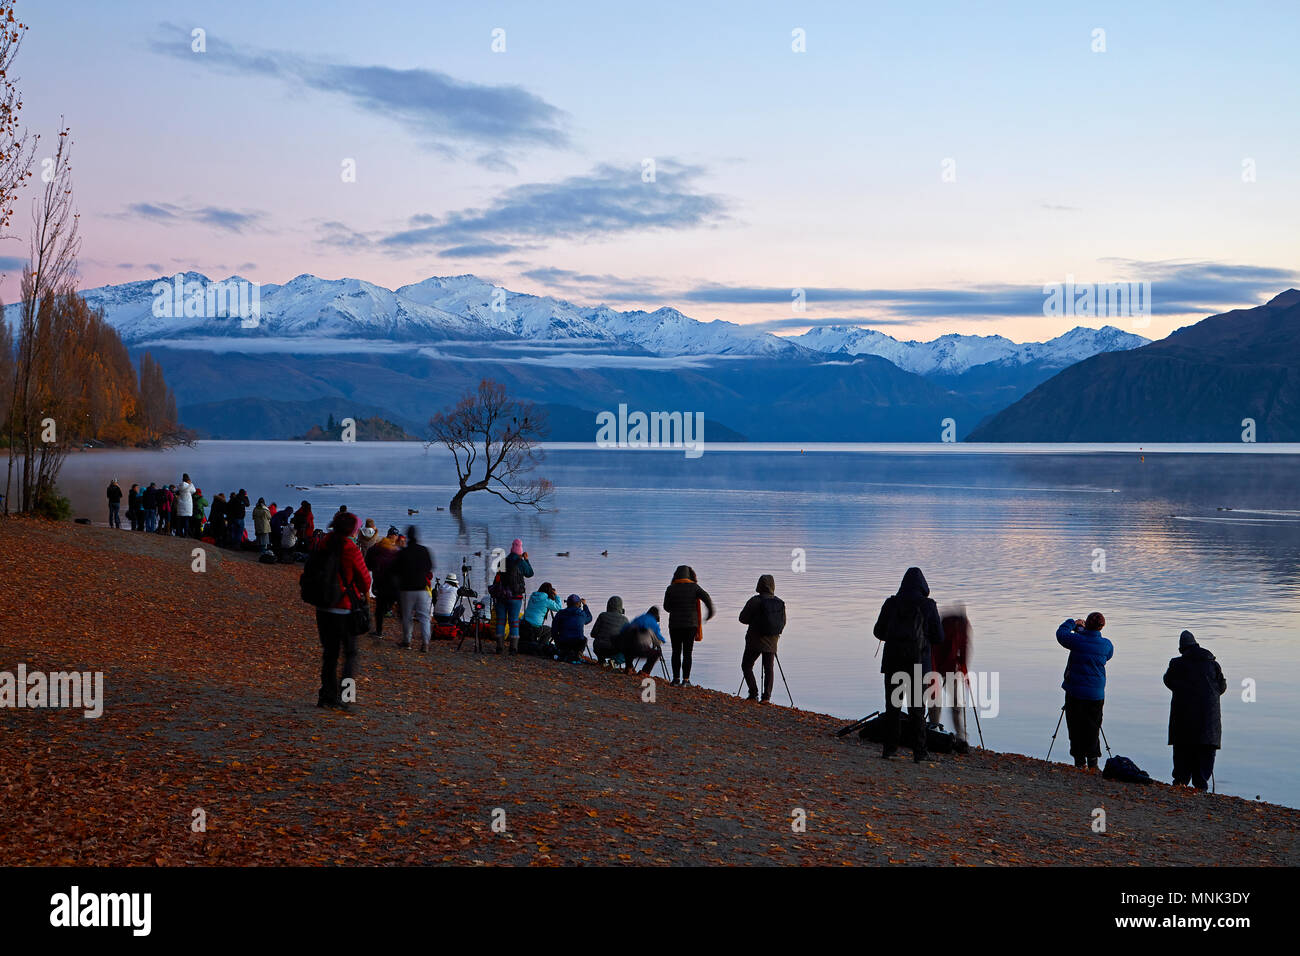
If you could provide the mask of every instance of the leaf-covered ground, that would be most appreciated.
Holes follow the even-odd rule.
[[[441,642],[427,655],[363,638],[357,704],[348,714],[315,708],[319,650],[311,611],[297,600],[297,568],[265,565],[209,548],[206,573],[191,571],[190,543],[96,527],[0,519],[0,669],[104,671],[106,707],[98,720],[70,711],[0,709],[0,852],[7,864],[887,864],[1295,864],[1300,861],[1300,811],[1154,784],[1140,788],[1024,757],[982,752],[923,763],[880,761],[876,748],[834,738],[835,718],[773,706],[764,708],[710,690],[657,686],[655,703],[643,703],[640,680],[591,667],[455,650]],[[1106,832],[1093,833],[1094,808],[1106,810]],[[194,833],[195,809],[202,809],[207,831]],[[799,811],[807,815],[805,833],[791,827]]]

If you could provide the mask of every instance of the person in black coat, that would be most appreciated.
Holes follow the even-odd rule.
[[[886,599],[873,630],[874,635],[884,643],[881,668],[885,685],[885,719],[882,758],[889,759],[896,755],[899,742],[902,707],[906,706],[909,717],[909,734],[915,762],[928,758],[925,716],[923,676],[930,666],[931,646],[943,643],[944,637],[937,605],[929,596],[930,590],[922,571],[914,566],[907,570],[896,594]]]
[[[1199,790],[1207,790],[1214,767],[1216,752],[1220,747],[1222,732],[1220,698],[1226,691],[1226,680],[1214,655],[1199,645],[1190,631],[1184,630],[1179,637],[1179,656],[1171,660],[1163,680],[1172,693],[1169,724],[1168,742],[1173,748],[1173,784],[1186,785],[1190,782]]]
[[[710,595],[700,586],[695,572],[690,566],[682,565],[675,570],[672,580],[666,590],[662,607],[668,615],[669,636],[672,649],[672,686],[690,686],[693,646],[696,641],[702,640],[702,624],[714,616],[715,610]],[[706,608],[708,617],[702,616]]]

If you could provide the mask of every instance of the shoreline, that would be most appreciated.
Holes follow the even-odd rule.
[[[7,635],[0,666],[104,671],[104,717],[0,708],[0,726],[8,737],[0,761],[13,823],[0,843],[15,862],[72,863],[555,863],[1055,864],[1294,865],[1300,861],[1300,810],[1226,795],[1199,794],[1160,783],[1125,785],[1033,757],[979,750],[922,761],[880,761],[877,746],[831,736],[843,719],[777,705],[761,707],[719,691],[654,684],[654,702],[645,702],[641,679],[534,658],[481,655],[437,641],[428,654],[398,648],[360,638],[357,708],[344,713],[314,707],[319,656],[311,611],[297,599],[297,566],[259,565],[253,556],[208,549],[205,573],[190,570],[192,541],[12,518],[0,523],[0,630]],[[209,814],[206,833],[190,832],[188,816],[197,807]],[[1107,832],[1092,831],[1095,809],[1106,810]],[[48,557],[38,570],[20,542]],[[505,832],[491,829],[497,809],[510,821]],[[790,828],[797,810],[807,815],[804,833]]]

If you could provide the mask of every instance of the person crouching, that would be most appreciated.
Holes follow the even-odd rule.
[[[557,650],[556,661],[578,663],[586,643],[584,626],[592,622],[592,615],[583,598],[576,594],[570,594],[567,599],[565,607],[554,615],[552,626],[552,636]]]

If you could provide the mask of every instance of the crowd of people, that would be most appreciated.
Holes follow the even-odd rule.
[[[282,508],[259,497],[253,504],[244,488],[208,499],[186,473],[177,484],[132,484],[125,493],[115,478],[107,488],[110,527],[121,528],[121,502],[125,496],[130,530],[192,538],[225,547],[257,549],[269,561],[305,561],[303,595],[308,597],[308,574],[324,576],[314,592],[322,662],[319,707],[346,706],[340,683],[355,676],[358,637],[368,632],[380,642],[386,619],[395,618],[400,630],[399,647],[428,651],[436,627],[460,634],[467,628],[495,633],[498,654],[528,653],[577,664],[585,658],[628,673],[650,674],[657,663],[671,673],[671,686],[691,686],[692,653],[716,607],[691,566],[678,565],[660,603],[629,619],[621,596],[612,595],[595,619],[584,597],[574,592],[562,600],[549,580],[528,594],[528,580],[536,574],[521,539],[515,539],[490,584],[486,602],[453,572],[438,580],[434,554],[420,543],[417,528],[389,526],[382,536],[373,518],[362,522],[342,505],[323,529],[317,528],[309,501]],[[884,648],[880,669],[886,683],[882,757],[897,756],[906,712],[906,739],[917,762],[928,759],[928,740],[946,710],[950,714],[956,754],[969,751],[965,714],[970,691],[971,625],[963,607],[940,614],[921,569],[908,568],[897,592],[885,600],[872,632]],[[1227,682],[1215,657],[1184,630],[1163,679],[1172,694],[1168,740],[1173,749],[1173,782],[1207,790],[1221,740],[1220,698]],[[1107,666],[1115,645],[1101,633],[1107,622],[1099,611],[1082,618],[1068,618],[1057,630],[1056,639],[1069,653],[1063,681],[1063,713],[1075,767],[1096,770],[1100,756]],[[771,574],[763,574],[738,617],[747,628],[740,666],[750,701],[771,702],[777,644],[786,627],[786,610]],[[762,685],[753,670],[762,661]]]

